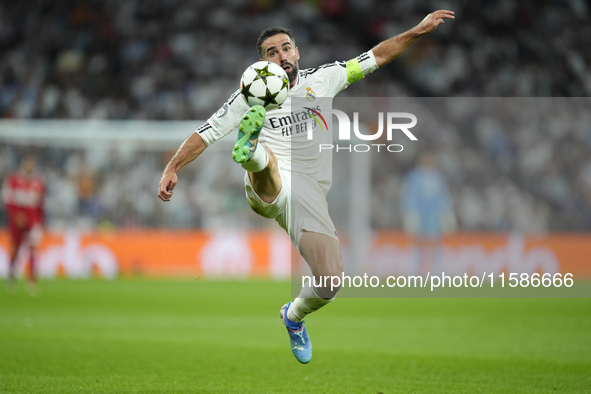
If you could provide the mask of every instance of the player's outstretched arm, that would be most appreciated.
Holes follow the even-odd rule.
[[[163,172],[158,188],[158,197],[164,201],[170,201],[173,194],[173,190],[178,180],[176,172],[185,165],[196,159],[205,149],[206,145],[202,138],[196,133],[192,133],[181,145],[174,156],[167,165]]]
[[[382,42],[372,49],[374,55],[378,66],[381,67],[389,63],[403,53],[424,34],[429,33],[435,30],[439,24],[444,23],[444,19],[454,19],[454,12],[447,10],[438,10],[426,16],[418,25],[407,31]]]

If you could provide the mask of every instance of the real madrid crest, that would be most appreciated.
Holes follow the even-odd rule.
[[[316,97],[315,93],[312,89],[311,87],[306,87],[306,92],[307,90],[306,96],[309,101],[314,101]]]

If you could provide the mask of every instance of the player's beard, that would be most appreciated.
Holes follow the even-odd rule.
[[[293,63],[285,62],[281,64],[281,68],[282,67],[286,65],[289,65],[291,69],[289,72],[286,72],[287,75],[290,83],[294,82],[297,78],[299,69],[299,65],[297,61],[294,65]]]

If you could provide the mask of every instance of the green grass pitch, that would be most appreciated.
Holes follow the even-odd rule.
[[[227,282],[122,279],[114,281],[60,281],[42,282],[38,297],[29,297],[21,286],[14,295],[0,288],[0,393],[395,393],[591,393],[591,299],[339,299],[321,311],[308,317],[307,324],[314,347],[314,358],[309,365],[300,365],[290,353],[287,334],[278,316],[280,307],[289,299],[289,284],[266,281]]]

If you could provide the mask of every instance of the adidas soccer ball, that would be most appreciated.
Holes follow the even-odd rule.
[[[275,109],[285,102],[289,88],[289,80],[284,70],[278,65],[272,62],[266,61],[258,61],[247,68],[242,75],[240,83],[240,88],[241,94],[249,106],[261,105],[267,110]]]

